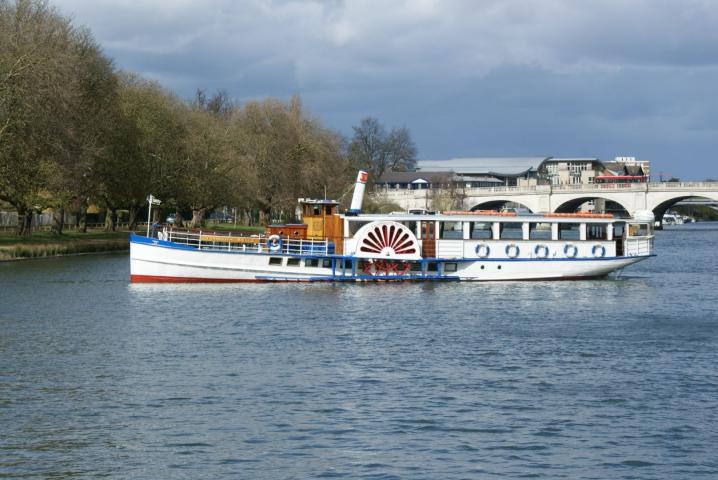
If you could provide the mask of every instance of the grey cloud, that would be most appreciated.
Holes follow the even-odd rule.
[[[711,1],[690,0],[580,1],[569,0],[457,1],[410,0],[389,3],[377,0],[315,1],[199,1],[63,0],[58,7],[89,27],[118,66],[154,77],[183,96],[190,97],[196,88],[226,88],[239,100],[268,95],[284,97],[300,92],[309,108],[333,127],[348,133],[361,116],[374,115],[387,124],[408,126],[416,137],[421,156],[434,158],[486,154],[639,155],[667,165],[679,154],[684,157],[681,163],[694,176],[718,176],[714,162],[706,160],[718,149],[715,86],[718,75],[718,5]]]

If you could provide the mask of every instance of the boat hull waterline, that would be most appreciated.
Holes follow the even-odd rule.
[[[393,270],[385,273],[366,273],[358,264],[362,259],[338,255],[326,256],[273,254],[274,259],[299,258],[319,258],[323,263],[318,266],[286,266],[287,260],[282,260],[280,265],[268,265],[266,254],[206,250],[132,234],[130,245],[131,269],[131,283],[229,283],[252,282],[371,282],[394,281],[474,281],[539,280],[571,280],[601,277],[652,256],[652,254],[628,257],[580,258],[429,258],[421,260],[420,264],[456,264],[456,272],[430,272],[425,268],[418,272]]]

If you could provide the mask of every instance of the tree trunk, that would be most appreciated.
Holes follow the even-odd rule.
[[[128,211],[128,228],[131,232],[132,231],[136,230],[137,225],[138,213],[138,208],[135,206],[131,206]]]
[[[18,217],[16,233],[19,236],[29,237],[32,233],[33,213],[32,209],[18,208]]]
[[[174,226],[179,228],[183,228],[184,226],[184,220],[180,211],[178,207],[175,211],[175,217]]]
[[[58,209],[53,209],[52,220],[51,232],[55,235],[62,235],[64,227],[64,218],[65,212],[64,208],[56,208]]]
[[[114,207],[108,207],[106,213],[104,230],[107,232],[114,232],[116,229],[116,213]]]
[[[204,225],[204,217],[207,209],[203,207],[201,208],[192,210],[192,219],[190,224],[190,228],[198,228]]]
[[[87,233],[87,205],[84,201],[80,208],[78,216],[78,226],[77,231],[83,233]]]

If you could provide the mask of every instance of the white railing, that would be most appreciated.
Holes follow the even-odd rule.
[[[164,240],[183,245],[191,246],[201,250],[274,254],[313,255],[326,255],[334,253],[334,246],[331,242],[324,240],[301,239],[285,237],[280,238],[279,241],[269,240],[273,236],[261,235],[255,235],[245,236],[241,235],[199,231],[197,232],[170,229],[156,232],[156,237],[160,240]]]
[[[652,252],[653,242],[653,237],[645,238],[647,237],[639,238],[629,238],[625,241],[625,256],[637,256],[648,255]]]

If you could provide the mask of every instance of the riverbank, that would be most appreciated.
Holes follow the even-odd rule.
[[[129,232],[90,232],[86,233],[70,232],[58,236],[45,232],[38,232],[27,238],[22,238],[9,234],[0,234],[0,261],[9,261],[13,260],[93,253],[124,251],[129,249]]]
[[[48,232],[35,232],[31,237],[25,238],[18,237],[11,232],[0,232],[0,261],[9,261],[25,259],[64,256],[69,255],[116,252],[129,250],[129,231],[112,232],[96,231],[89,231],[84,233],[68,231],[59,236]],[[250,234],[256,234],[264,231],[264,227],[234,226],[230,224],[214,224],[207,227],[207,231],[217,231]]]

